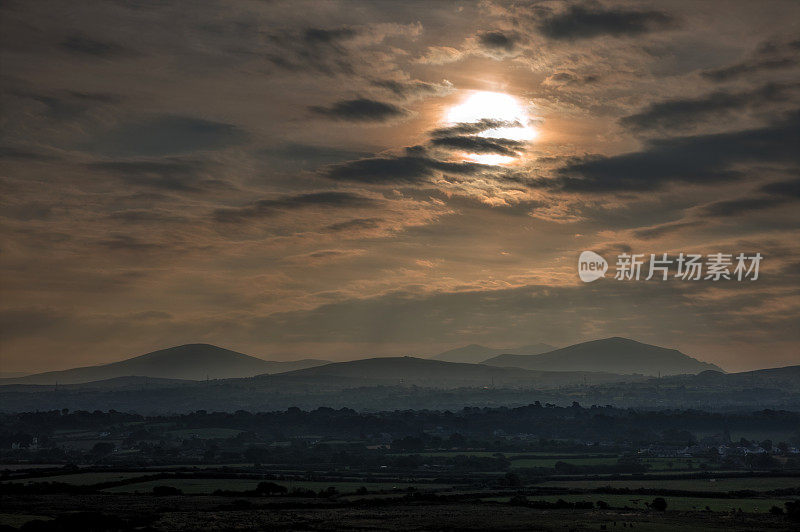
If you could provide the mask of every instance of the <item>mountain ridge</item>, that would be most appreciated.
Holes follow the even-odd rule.
[[[556,349],[554,346],[543,343],[538,343],[511,349],[502,349],[492,348],[477,344],[471,344],[462,347],[451,349],[430,357],[429,359],[450,362],[473,363],[480,363],[491,357],[507,353],[530,355],[534,355],[549,351]]]
[[[112,363],[32,374],[23,377],[0,379],[0,384],[41,384],[45,385],[64,384],[79,384],[122,377],[141,377],[188,380],[222,379],[254,376],[259,374],[285,372],[329,363],[328,361],[309,359],[294,361],[271,361],[208,344],[198,343],[181,345],[154,351]]]
[[[564,371],[568,369],[574,371],[602,371],[621,374],[640,374],[653,376],[660,375],[694,374],[710,370],[725,373],[719,366],[698,360],[677,350],[652,345],[621,337],[610,337],[576,344],[537,355],[502,354],[483,361],[485,365],[508,367],[545,371]]]

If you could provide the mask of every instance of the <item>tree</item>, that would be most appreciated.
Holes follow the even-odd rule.
[[[288,490],[285,486],[280,485],[273,482],[260,482],[256,488],[256,492],[260,494],[276,495],[286,494]]]
[[[652,501],[651,506],[654,510],[664,512],[662,511],[666,511],[667,505],[667,503],[665,499],[661,497],[657,497]]]
[[[92,448],[92,454],[98,456],[104,456],[110,454],[114,451],[115,447],[114,443],[108,442],[97,442]]]

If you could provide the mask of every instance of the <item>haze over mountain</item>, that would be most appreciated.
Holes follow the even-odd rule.
[[[268,373],[278,373],[327,364],[329,361],[310,359],[291,361],[270,361],[208,344],[187,344],[152,352],[125,360],[108,364],[41,373],[18,378],[0,379],[0,384],[74,384],[105,380],[120,377],[142,377],[190,380],[221,379],[248,377]]]
[[[497,387],[508,386],[551,387],[589,382],[597,383],[622,381],[630,377],[604,372],[554,371],[527,371],[514,368],[495,367],[479,364],[460,363],[418,358],[417,357],[395,357],[373,358],[336,363],[269,376],[272,381],[284,383],[305,381],[317,383],[321,386],[363,386],[379,384],[386,385],[412,385],[436,388],[450,388],[464,386]]]
[[[549,371],[584,371],[593,372],[600,371],[623,374],[664,375],[695,374],[709,370],[723,372],[721,368],[713,364],[700,361],[677,350],[664,348],[619,337],[603,339],[581,343],[537,355],[504,354],[487,359],[482,364],[503,367],[514,367],[532,370]]]
[[[477,364],[497,355],[509,353],[524,355],[534,355],[554,350],[555,346],[543,343],[528,345],[513,349],[497,349],[475,344],[449,350],[438,354],[431,357],[430,359],[451,362],[473,363]]]

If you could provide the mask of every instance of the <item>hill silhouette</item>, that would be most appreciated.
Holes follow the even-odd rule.
[[[406,356],[400,357],[372,358],[330,364],[285,373],[268,377],[272,382],[287,386],[301,381],[327,387],[406,384],[435,388],[450,388],[464,386],[538,386],[550,388],[555,386],[582,383],[588,380],[595,383],[621,381],[626,377],[606,372],[587,372],[571,371],[561,372],[539,371],[527,371],[516,368],[493,367],[486,365],[440,361]]]
[[[550,351],[556,348],[548,344],[539,343],[512,349],[497,349],[475,344],[449,350],[438,354],[431,357],[430,359],[451,362],[457,362],[478,364],[489,358],[502,354],[511,353],[521,355],[534,355]]]
[[[718,366],[697,360],[674,349],[669,349],[643,343],[620,337],[609,338],[581,343],[537,355],[504,354],[487,359],[482,364],[501,367],[515,367],[532,370],[549,371],[586,371],[593,372],[602,371],[621,374],[665,375],[694,374],[709,370],[723,372]]]
[[[187,344],[152,352],[125,360],[108,364],[35,374],[13,379],[0,379],[0,384],[77,384],[131,376],[170,379],[195,380],[236,378],[253,376],[266,373],[277,373],[325,364],[328,361],[309,359],[289,362],[269,361],[209,344]]]

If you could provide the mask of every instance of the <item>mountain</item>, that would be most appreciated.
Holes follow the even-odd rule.
[[[623,374],[665,375],[694,374],[709,370],[722,372],[721,368],[713,364],[702,362],[678,351],[642,343],[625,338],[613,337],[574,345],[537,355],[526,355],[504,354],[485,360],[483,364],[501,367],[515,367],[532,370],[549,371],[602,371]]]
[[[471,363],[476,364],[482,362],[488,358],[505,353],[511,353],[525,355],[533,355],[543,353],[555,349],[555,347],[544,343],[523,346],[515,349],[497,349],[475,344],[449,350],[436,355],[430,358],[436,360],[451,362]]]
[[[434,388],[452,388],[464,386],[496,387],[509,386],[521,386],[550,388],[563,385],[584,383],[588,380],[595,383],[625,381],[625,377],[605,372],[592,373],[575,371],[558,372],[527,371],[516,368],[493,367],[479,364],[459,363],[411,357],[398,357],[373,358],[337,363],[268,376],[269,380],[283,389],[300,383],[313,384],[320,387],[333,388],[379,385],[411,385]]]
[[[0,379],[0,384],[74,384],[133,376],[169,379],[196,380],[248,377],[268,373],[278,373],[327,364],[327,361],[310,359],[284,362],[269,361],[208,344],[188,344],[156,351],[122,361],[101,365],[75,368],[66,370],[41,373],[18,378]]]
[[[684,375],[672,377],[665,381],[673,381],[694,387],[738,389],[777,388],[783,390],[800,392],[800,365],[765,369],[727,374],[712,370],[704,371],[696,375]]]

